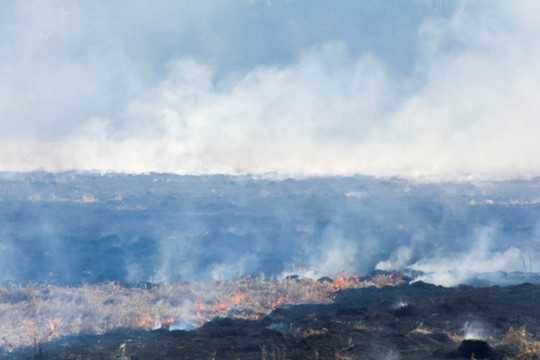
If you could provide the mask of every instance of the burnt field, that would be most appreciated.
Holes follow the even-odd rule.
[[[101,174],[69,172],[57,173],[0,173],[0,357],[8,359],[167,359],[444,359],[448,358],[539,359],[539,314],[540,179],[474,182],[424,182],[395,178],[382,179],[365,176],[307,178],[303,179],[248,176],[186,176],[150,173],[143,175]]]
[[[150,315],[129,326],[122,326],[102,332],[81,329],[78,334],[65,335],[71,324],[63,320],[50,320],[51,329],[34,334],[34,343],[10,349],[4,346],[1,357],[7,359],[247,359],[509,359],[540,359],[540,286],[526,283],[507,287],[478,287],[464,286],[449,288],[418,282],[413,283],[395,282],[395,286],[369,284],[346,286],[336,291],[331,291],[336,280],[309,283],[296,279],[287,279],[272,289],[272,299],[277,296],[278,302],[248,313],[247,308],[256,302],[253,294],[243,293],[245,307],[232,308],[208,321],[194,318],[202,323],[191,330],[178,330],[180,321],[156,323],[155,315]],[[295,288],[299,293],[314,286],[327,287],[328,294],[316,304],[299,299],[295,305],[280,299],[278,292],[287,287],[291,296]],[[259,280],[251,280],[251,285],[266,286]],[[140,288],[136,290],[146,294],[156,290]],[[5,291],[2,302],[7,302]],[[126,294],[135,289],[125,289]],[[137,296],[130,292],[131,299]]]

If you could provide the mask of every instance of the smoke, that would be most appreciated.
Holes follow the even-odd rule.
[[[346,269],[355,268],[355,264],[358,260],[358,245],[353,241],[344,239],[340,231],[330,226],[321,233],[322,239],[319,245],[310,251],[306,248],[306,252],[311,254],[308,264],[307,272],[310,270],[315,273],[311,276],[318,278],[330,274],[336,274]]]
[[[2,135],[0,169],[10,171],[48,170],[57,171],[73,169],[144,173],[150,171],[186,174],[219,173],[365,174],[459,178],[465,176],[486,177],[508,177],[538,175],[539,159],[528,155],[539,151],[537,139],[539,109],[535,98],[540,82],[538,23],[530,16],[537,10],[534,2],[461,2],[456,5],[421,12],[418,4],[376,6],[372,2],[357,7],[343,3],[316,5],[301,27],[289,25],[297,21],[294,11],[305,10],[311,4],[301,1],[269,7],[261,3],[224,2],[220,6],[160,3],[151,9],[144,5],[88,3],[28,5],[8,2],[2,5],[7,20],[0,30],[6,40],[2,48],[0,112]],[[358,15],[359,26],[349,20],[327,33],[319,27],[337,23],[329,19],[332,12],[338,17],[350,12]],[[276,28],[282,25],[292,31],[287,36],[279,30],[260,40],[248,34]],[[216,31],[205,26],[204,18],[215,21]],[[111,20],[120,15],[126,20],[119,25]],[[384,16],[403,20],[381,22]],[[406,50],[393,43],[396,36]]]
[[[404,268],[406,264],[408,264],[412,256],[412,249],[406,246],[401,246],[394,252],[389,260],[381,261],[376,265],[375,269],[385,271],[400,270]]]
[[[424,280],[447,285],[465,281],[474,273],[506,271],[537,272],[538,234],[536,207],[540,195],[534,188],[540,165],[539,151],[540,109],[536,96],[540,91],[538,3],[526,1],[456,2],[311,2],[301,0],[275,3],[246,1],[196,2],[113,3],[100,1],[35,3],[4,1],[0,5],[0,171],[28,172],[42,169],[59,175],[2,173],[2,228],[0,232],[0,274],[2,281],[55,280],[66,282],[118,280],[169,282],[228,279],[247,274],[301,271],[319,276],[342,271],[368,273],[375,268],[421,271]],[[225,174],[257,174],[244,177],[178,177],[171,175],[114,176],[109,173],[149,174],[153,172],[190,175]],[[105,177],[75,175],[65,170],[96,170]],[[493,182],[493,180],[526,177],[532,182]],[[456,179],[488,182],[447,183]],[[364,173],[378,178],[346,177]]]
[[[380,261],[374,269],[389,271],[396,270],[411,271],[417,274],[416,280],[446,286],[451,286],[478,281],[477,275],[484,279],[484,283],[505,281],[503,274],[507,272],[537,273],[540,269],[530,261],[531,252],[536,253],[531,246],[530,239],[525,242],[530,244],[518,247],[507,243],[498,225],[476,227],[467,238],[469,244],[464,243],[455,247],[445,246],[429,256],[425,256],[425,249],[412,241],[411,245],[399,247],[387,260]],[[453,241],[460,242],[461,239],[448,239],[449,242]]]
[[[473,183],[420,183],[398,179],[384,179],[368,177],[330,177],[298,179],[253,178],[246,176],[181,176],[169,174],[129,175],[107,175],[70,173],[54,174],[45,173],[13,174],[3,173],[0,179],[0,220],[3,225],[0,231],[0,283],[46,282],[60,284],[96,283],[109,281],[167,283],[232,280],[242,276],[277,276],[298,275],[315,279],[342,273],[368,275],[374,270],[401,271],[422,281],[449,286],[465,283],[482,284],[508,284],[525,281],[536,281],[540,269],[535,261],[540,253],[538,238],[540,209],[535,201],[540,195],[538,180]]]
[[[489,333],[488,329],[485,324],[480,321],[473,321],[471,322],[466,322],[463,329],[464,333],[464,339],[469,340],[469,339],[484,340],[489,338]]]
[[[425,274],[417,278],[420,280],[445,286],[455,286],[469,281],[477,274],[503,272],[527,272],[528,269],[524,268],[524,263],[525,253],[521,250],[513,246],[501,251],[497,251],[493,249],[494,238],[497,236],[496,231],[496,227],[492,226],[476,230],[472,239],[470,248],[464,251],[452,254],[443,254],[430,259],[423,259],[409,266],[410,269],[423,272]]]

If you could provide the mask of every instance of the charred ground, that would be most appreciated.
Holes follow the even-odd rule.
[[[473,358],[504,359],[540,359],[540,324],[540,285],[526,284],[504,287],[464,287],[448,288],[417,282],[395,286],[358,288],[338,291],[332,304],[320,304],[284,305],[259,320],[217,318],[192,331],[158,329],[153,331],[117,329],[102,335],[81,335],[58,338],[48,342],[2,354],[2,358],[11,359],[171,359],[175,358],[190,359],[469,359]]]

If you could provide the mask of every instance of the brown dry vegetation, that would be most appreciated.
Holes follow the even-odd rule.
[[[525,326],[517,330],[511,327],[506,334],[502,337],[502,344],[517,347],[520,351],[514,356],[507,359],[511,360],[540,360],[540,341],[536,340],[531,333],[526,331]]]
[[[12,343],[5,343],[0,358],[11,359],[47,358],[51,359],[112,359],[173,359],[180,358],[203,359],[368,359],[399,358],[404,360],[429,359],[443,359],[538,360],[540,351],[539,333],[540,329],[539,285],[525,284],[503,287],[469,287],[445,288],[418,282],[392,286],[400,280],[390,276],[382,276],[368,281],[343,277],[331,281],[255,279],[249,278],[226,282],[183,284],[126,288],[114,283],[71,288],[48,286],[28,286],[0,290],[0,302],[4,308],[1,320],[20,318],[15,324],[4,321],[0,325]],[[172,328],[190,325],[196,326],[217,315],[217,318],[191,331],[166,331],[169,318],[176,322]],[[34,307],[31,319],[23,310]],[[81,311],[87,311],[87,319],[81,320]],[[21,345],[31,345],[16,351],[10,351]],[[20,309],[8,314],[4,309]],[[347,286],[352,290],[336,291]],[[79,334],[75,336],[59,337],[69,334]],[[20,332],[11,331],[8,326]]]
[[[0,344],[4,351],[26,346],[34,346],[57,337],[81,334],[102,334],[117,328],[141,328],[145,329],[168,328],[190,328],[197,327],[214,318],[223,316],[256,319],[269,313],[275,308],[285,304],[327,304],[332,302],[335,292],[342,289],[353,289],[365,287],[394,285],[401,282],[399,276],[379,275],[369,280],[361,280],[355,276],[337,276],[333,281],[318,281],[306,279],[286,279],[282,280],[259,278],[242,278],[235,281],[222,281],[210,283],[194,283],[161,285],[148,288],[126,287],[117,283],[113,283],[68,287],[48,285],[0,288]]]

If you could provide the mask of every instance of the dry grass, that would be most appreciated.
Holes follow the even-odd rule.
[[[264,360],[278,360],[287,359],[285,352],[278,348],[272,345],[270,350],[267,350],[265,346],[263,346],[265,345],[261,346],[261,359]]]
[[[295,336],[298,336],[303,338],[307,338],[313,336],[320,335],[324,335],[328,333],[328,329],[327,328],[317,329],[311,329],[313,328],[301,330],[301,328],[297,328],[294,333]]]
[[[369,281],[362,281],[356,276],[348,277],[344,275],[336,278],[334,282],[322,282],[306,279],[299,280],[289,279],[281,280],[258,278],[244,278],[233,281],[224,281],[208,283],[173,284],[157,286],[151,289],[129,288],[114,283],[68,287],[48,285],[5,288],[0,288],[0,350],[8,350],[23,346],[35,346],[56,337],[78,334],[102,334],[116,328],[136,328],[151,329],[172,327],[178,329],[188,329],[197,327],[216,317],[225,316],[256,319],[268,314],[274,309],[285,304],[327,304],[332,302],[337,290],[377,286],[394,285],[401,280],[397,277],[380,275]]]
[[[457,344],[461,343],[465,338],[464,336],[457,333],[452,332],[448,331],[444,331],[441,329],[432,329],[425,327],[423,323],[420,323],[417,327],[409,332],[409,334],[417,334],[428,335],[436,333],[440,333],[444,334],[448,336],[450,340]]]
[[[433,334],[433,330],[426,328],[423,325],[423,323],[420,323],[417,328],[410,331],[409,333],[415,334],[419,334],[426,335]]]
[[[518,348],[518,354],[508,359],[510,360],[540,360],[540,341],[536,340],[533,335],[528,332],[523,328],[517,330],[511,327],[508,331],[503,337],[501,343],[506,345],[510,345]]]
[[[359,331],[372,331],[376,330],[369,327],[362,323],[362,321],[356,321],[353,325],[353,329]]]
[[[352,342],[352,340],[350,337],[347,346],[344,347],[340,349],[335,348],[334,357],[335,359],[346,360],[352,360],[353,358],[354,357],[342,354],[343,352],[347,352],[355,348],[355,346]]]

